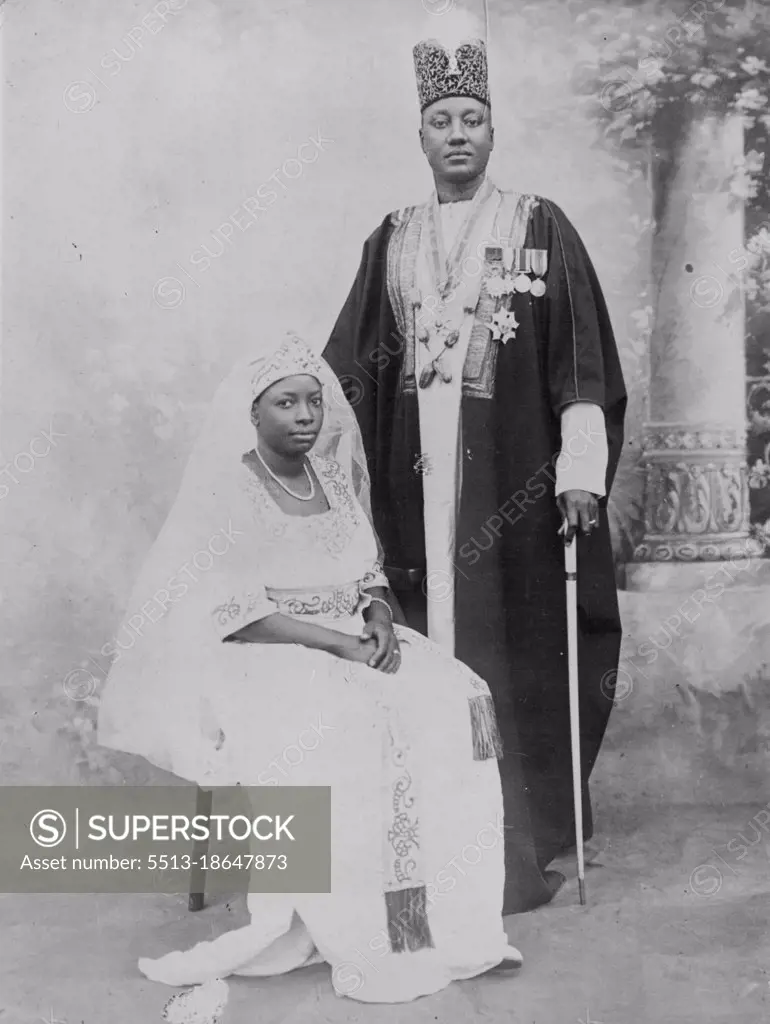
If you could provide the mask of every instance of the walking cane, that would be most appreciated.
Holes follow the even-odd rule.
[[[579,711],[577,607],[577,556],[576,552],[577,536],[575,535],[569,543],[565,543],[565,570],[567,613],[569,699],[573,785],[577,867],[580,904],[585,906],[585,873],[583,839],[582,786]]]

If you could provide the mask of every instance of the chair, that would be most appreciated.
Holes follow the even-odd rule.
[[[194,840],[192,858],[196,865],[191,870],[188,900],[188,911],[197,912],[203,909],[205,905],[205,884],[206,872],[204,868],[197,866],[197,862],[208,854],[209,840],[207,839]],[[198,788],[196,800],[196,815],[202,815],[208,818],[211,812],[212,804],[212,791]]]

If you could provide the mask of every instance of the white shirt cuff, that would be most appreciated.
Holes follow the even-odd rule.
[[[556,477],[555,492],[557,496],[567,490],[578,489],[590,492],[600,497],[605,495],[606,476],[608,460],[608,449],[604,414],[600,406],[590,402],[580,401],[572,403],[564,408],[561,415],[562,448],[556,464]]]

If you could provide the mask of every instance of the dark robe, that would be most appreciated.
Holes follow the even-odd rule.
[[[569,723],[564,548],[557,533],[562,520],[554,497],[555,461],[561,447],[560,414],[565,405],[580,400],[595,402],[604,409],[609,449],[606,489],[608,495],[622,449],[626,391],[608,313],[592,263],[575,229],[557,206],[540,198],[529,215],[525,247],[549,251],[545,297],[516,294],[511,306],[520,324],[515,337],[497,348],[492,390],[485,396],[464,387],[461,407],[463,460],[462,490],[456,536],[455,654],[488,682],[495,701],[505,752],[501,765],[506,819],[506,902],[509,909],[522,911],[547,900],[542,871],[559,852],[575,843]],[[399,333],[388,290],[388,245],[399,219],[391,214],[366,241],[358,274],[323,355],[340,378],[359,419],[371,473],[373,512],[391,582],[411,625],[425,632],[424,574],[426,565],[417,396],[414,387],[404,387],[403,365],[411,343]],[[599,524],[590,536],[578,540],[578,606],[581,737],[585,837],[590,838],[593,826],[587,783],[611,712],[613,671],[617,669],[621,632],[605,497],[600,499]]]

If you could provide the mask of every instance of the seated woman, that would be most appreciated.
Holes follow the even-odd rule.
[[[199,785],[330,785],[332,804],[332,881],[330,894],[248,894],[251,924],[188,950],[138,963],[146,977],[172,985],[200,984],[230,975],[266,976],[322,961],[330,963],[336,992],[367,1002],[404,1002],[497,967],[518,966],[522,957],[508,942],[501,922],[504,878],[499,743],[492,703],[486,683],[421,635],[393,622],[370,513],[366,465],[355,417],[327,364],[291,335],[271,355],[240,367],[220,389],[183,481],[179,497],[141,575],[131,606],[162,596],[165,613],[134,645],[122,647],[101,697],[99,743],[136,754]],[[315,747],[283,774],[272,770],[286,748],[319,722]],[[181,577],[179,569],[205,550],[212,552],[210,569]],[[475,865],[462,855],[469,846],[482,854]]]

